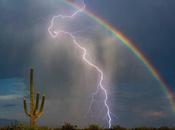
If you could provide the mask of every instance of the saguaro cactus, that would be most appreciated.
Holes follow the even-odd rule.
[[[42,99],[40,108],[38,111],[39,105],[39,101],[40,95],[38,92],[36,95],[36,102],[34,101],[35,97],[34,87],[33,78],[33,74],[34,70],[32,69],[30,69],[30,109],[29,113],[27,110],[26,97],[24,97],[23,103],[24,107],[24,111],[26,114],[26,115],[30,117],[30,125],[32,126],[36,126],[36,122],[39,117],[43,114],[45,100],[45,96],[42,96]]]

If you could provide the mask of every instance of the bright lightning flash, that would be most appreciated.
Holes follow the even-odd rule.
[[[83,52],[82,57],[83,61],[87,64],[92,67],[99,73],[99,78],[100,78],[97,88],[97,92],[99,87],[102,91],[103,91],[105,96],[104,103],[105,106],[107,110],[107,114],[106,112],[108,119],[108,126],[110,129],[111,125],[111,117],[110,113],[111,115],[110,109],[107,103],[108,97],[107,91],[103,85],[103,82],[102,84],[104,77],[104,75],[102,71],[98,66],[94,64],[90,61],[88,60],[86,56],[87,56],[87,52],[86,48],[82,47],[78,42],[76,39],[76,38],[72,33],[62,30],[55,31],[53,28],[54,28],[54,23],[56,19],[70,19],[70,20],[76,16],[78,14],[84,11],[86,7],[84,0],[83,3],[83,7],[80,9],[79,9],[71,15],[70,16],[62,15],[53,16],[51,20],[50,25],[48,29],[48,31],[52,38],[56,38],[58,35],[63,34],[69,36],[72,40],[75,45]],[[96,91],[93,95],[93,96],[92,103],[94,99],[94,97],[97,93]],[[91,102],[90,109],[92,104]]]

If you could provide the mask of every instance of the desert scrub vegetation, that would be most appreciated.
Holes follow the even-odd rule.
[[[20,123],[21,124],[12,125],[7,127],[1,128],[0,129],[1,130],[175,130],[175,128],[162,127],[158,128],[149,128],[145,127],[137,128],[126,128],[119,126],[115,126],[111,128],[105,128],[99,127],[99,126],[95,124],[89,125],[89,127],[85,128],[78,128],[77,125],[73,125],[69,123],[65,123],[64,125],[59,128],[52,128],[44,127],[40,127],[34,126],[36,127],[31,127],[31,126]]]

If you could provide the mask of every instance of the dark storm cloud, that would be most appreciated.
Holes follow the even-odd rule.
[[[167,125],[171,124],[172,127],[173,123],[171,120],[174,120],[174,116],[171,114],[172,110],[169,106],[168,100],[162,92],[161,94],[159,89],[158,91],[158,85],[156,82],[152,83],[144,84],[138,83],[140,84],[134,84],[130,83],[128,84],[124,83],[118,84],[117,90],[113,89],[113,94],[111,95],[115,95],[112,99],[111,97],[112,102],[116,102],[116,106],[115,110],[118,115],[119,121],[118,119],[119,124],[130,127],[137,126],[153,126],[157,127],[160,126],[159,122],[162,125]],[[163,123],[164,120],[170,120],[168,121],[170,122],[165,122]],[[130,118],[131,119],[133,120],[129,122]],[[127,115],[130,115],[128,119]]]
[[[145,55],[153,64],[157,68],[161,74],[172,88],[174,91],[175,81],[174,83],[175,71],[175,63],[174,59],[175,55],[174,51],[175,31],[175,19],[174,14],[175,16],[175,10],[174,8],[175,4],[175,0],[164,1],[166,0],[153,0],[155,1],[149,0],[144,1],[142,0],[136,0],[132,1],[128,0],[110,0],[110,2],[105,0],[99,0],[95,1],[87,2],[90,9],[94,11],[99,15],[106,19],[116,27],[128,37]]]
[[[59,44],[57,42],[53,43],[53,39],[47,40],[48,34],[47,29],[48,25],[48,21],[43,21],[41,19],[37,19],[41,17],[47,18],[50,16],[45,16],[44,12],[40,12],[38,9],[38,5],[33,2],[29,1],[23,2],[17,1],[13,2],[7,1],[0,1],[4,2],[1,9],[4,14],[1,19],[1,24],[2,29],[0,55],[1,61],[0,68],[2,81],[5,78],[24,78],[24,83],[27,84],[28,82],[28,71],[30,67],[35,67],[36,86],[42,93],[46,93],[47,98],[46,107],[46,124],[55,125],[61,121],[73,121],[77,116],[77,118],[83,115],[88,107],[90,96],[86,97],[81,96],[84,94],[89,94],[85,91],[88,90],[88,82],[90,80],[96,87],[96,78],[92,76],[89,80],[87,80],[83,75],[79,75],[85,73],[83,69],[81,59],[76,57],[72,55],[71,50],[74,50],[74,46],[70,47],[64,48],[64,46],[60,49],[56,47],[49,45],[48,43],[55,44]],[[25,114],[22,114],[22,99],[21,97],[14,103],[18,104],[16,109],[10,108],[9,113],[3,108],[3,114],[1,114],[1,118],[6,117],[12,118],[16,116],[19,119],[23,118]],[[18,96],[8,91],[15,90],[17,86],[7,88],[5,87],[9,84],[7,83],[1,86],[4,90],[1,94],[1,99],[4,100],[0,102],[2,107],[11,103],[11,99]],[[79,90],[77,91],[72,91],[73,89],[77,89],[76,86],[84,86],[84,91]],[[63,117],[56,122],[57,116],[55,112],[59,114],[62,113],[60,117]],[[77,109],[78,104],[82,106]],[[75,51],[76,55],[80,53]],[[78,83],[77,79],[82,81]],[[62,41],[62,45],[66,41]],[[7,91],[8,94],[4,96]],[[83,101],[85,104],[81,105]],[[43,5],[44,8],[47,5]],[[44,23],[42,23],[38,20],[40,20]],[[71,43],[69,40],[67,43]],[[15,114],[11,114],[14,112],[15,110]],[[21,91],[19,89],[19,94]],[[46,48],[44,48],[46,44]],[[56,57],[54,56],[59,55]],[[28,95],[27,93],[24,94]]]
[[[7,97],[3,97],[2,99],[8,99],[16,94],[22,96],[27,95],[28,77],[28,71],[31,66],[35,69],[35,88],[46,95],[46,102],[45,113],[39,123],[52,126],[57,126],[61,124],[65,121],[69,121],[76,124],[83,126],[89,123],[95,122],[106,126],[106,121],[101,113],[105,113],[105,109],[100,112],[99,111],[103,106],[102,94],[99,94],[95,99],[96,101],[92,108],[92,111],[86,116],[90,102],[92,92],[96,91],[97,79],[97,73],[87,65],[83,63],[81,58],[82,52],[77,49],[72,43],[72,40],[66,36],[61,36],[55,39],[52,39],[47,32],[48,22],[52,15],[62,12],[70,12],[60,1],[58,5],[54,0],[48,1],[17,1],[4,0],[0,2],[0,9],[2,14],[0,25],[2,28],[0,39],[0,76],[3,82],[5,78],[10,79],[16,78],[25,79],[19,81],[23,84],[24,90],[18,89],[18,83],[12,90],[11,86],[11,82],[19,82],[10,80],[10,86],[9,83],[9,79],[4,85],[0,84],[0,86],[8,86],[6,87],[0,87],[2,97],[8,91]],[[127,126],[136,126],[147,125],[154,126],[167,125],[171,126],[174,119],[167,97],[160,88],[160,84],[155,80],[142,63],[141,63],[123,46],[116,41],[110,33],[96,23],[91,20],[84,15],[80,15],[71,25],[79,31],[84,30],[83,26],[88,27],[93,27],[84,32],[76,34],[81,44],[87,48],[91,55],[88,55],[88,58],[101,67],[105,73],[105,79],[104,84],[108,87],[110,95],[109,103],[112,109],[112,111],[118,118],[114,124],[121,124]],[[13,101],[17,104],[16,109],[11,109],[15,107],[9,107],[6,111],[4,107],[2,117],[17,118],[20,120],[26,119],[22,109],[22,99],[21,97],[16,100],[6,100],[0,102],[1,106],[6,106],[7,107],[12,104]],[[126,21],[129,23],[129,17],[127,17]],[[101,1],[99,2],[103,3],[106,1]],[[119,19],[125,16],[124,14]],[[130,25],[126,24],[127,26],[125,29]],[[82,26],[77,26],[77,24]]]

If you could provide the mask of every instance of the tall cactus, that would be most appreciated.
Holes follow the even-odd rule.
[[[42,99],[40,109],[38,110],[39,105],[39,101],[40,95],[38,92],[36,95],[36,102],[34,101],[35,97],[34,87],[33,78],[33,74],[34,70],[32,69],[30,69],[30,109],[29,113],[27,110],[26,97],[24,97],[23,103],[24,107],[24,111],[26,114],[26,115],[30,117],[30,125],[32,126],[36,126],[36,122],[39,117],[43,114],[45,100],[45,96],[42,96]]]

